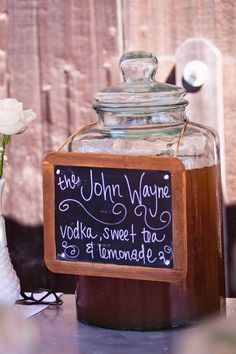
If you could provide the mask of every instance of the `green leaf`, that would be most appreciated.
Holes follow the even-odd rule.
[[[0,178],[2,178],[4,166],[4,157],[7,144],[10,142],[11,138],[11,137],[12,136],[3,134],[1,139],[1,143],[0,148],[1,146],[0,157]]]

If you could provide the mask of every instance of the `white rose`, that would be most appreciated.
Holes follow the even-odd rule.
[[[28,125],[32,120],[36,118],[36,114],[31,109],[23,110],[23,104],[15,99],[9,98],[4,99],[0,99],[0,134],[11,135],[22,133],[26,129]]]

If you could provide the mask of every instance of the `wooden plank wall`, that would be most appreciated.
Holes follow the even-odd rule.
[[[51,275],[46,274],[42,259],[42,213],[41,160],[43,155],[49,151],[55,150],[68,135],[80,126],[96,119],[91,107],[95,91],[120,80],[118,65],[119,56],[125,51],[141,49],[153,51],[160,59],[159,72],[158,76],[160,80],[173,79],[174,60],[177,49],[186,39],[194,37],[204,37],[216,45],[223,55],[223,67],[224,113],[227,187],[226,202],[230,209],[232,225],[234,206],[236,202],[236,155],[234,150],[236,127],[236,93],[235,89],[236,65],[236,2],[231,0],[53,0],[0,0],[0,97],[14,97],[23,102],[26,108],[33,108],[38,117],[24,134],[13,138],[8,153],[8,164],[5,175],[8,184],[5,190],[5,213],[8,219],[8,231],[9,243],[15,264],[22,278],[23,285],[29,288],[23,263],[31,275],[33,265],[43,274],[40,281],[45,282],[45,276],[49,286],[53,284]],[[27,252],[31,251],[33,246],[32,258]],[[35,285],[43,286],[35,281]]]

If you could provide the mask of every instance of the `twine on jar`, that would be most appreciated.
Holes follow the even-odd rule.
[[[189,120],[187,117],[186,119],[183,126],[180,134],[178,138],[177,143],[176,151],[174,157],[177,157],[179,150],[179,149],[181,142],[182,139],[186,130],[187,126],[189,122]]]
[[[59,148],[57,151],[58,152],[72,139],[78,134],[96,125],[97,123],[98,122],[94,122],[89,124],[88,124],[80,128],[75,132],[68,137]]]
[[[57,152],[61,151],[64,146],[72,139],[78,134],[90,128],[91,128],[97,124],[97,122],[93,122],[93,123],[88,124],[80,128],[75,132],[70,135],[63,143],[59,148],[57,151]],[[189,119],[187,117],[186,119],[183,126],[180,134],[178,138],[177,143],[176,151],[174,157],[177,157],[179,151],[179,147],[180,145],[188,124],[189,123]]]

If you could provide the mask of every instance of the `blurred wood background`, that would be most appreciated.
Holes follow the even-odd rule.
[[[236,2],[232,0],[0,0],[0,97],[14,97],[23,103],[25,108],[31,108],[37,113],[38,117],[24,134],[13,137],[8,152],[8,166],[5,170],[6,183],[4,208],[7,219],[9,245],[15,266],[22,282],[22,289],[27,290],[31,287],[47,286],[66,290],[74,288],[74,279],[50,274],[44,267],[42,256],[43,251],[42,232],[42,192],[41,161],[44,154],[57,148],[67,136],[84,124],[95,120],[95,115],[91,108],[95,91],[120,80],[118,62],[120,55],[126,51],[141,49],[154,52],[160,58],[158,80],[175,82],[175,59],[178,48],[189,38],[205,38],[217,47],[221,53],[223,62],[223,96],[226,180],[225,198],[228,233],[228,247],[231,252],[236,234],[236,154],[234,149],[236,130]],[[230,267],[233,262],[230,251],[229,259]]]

